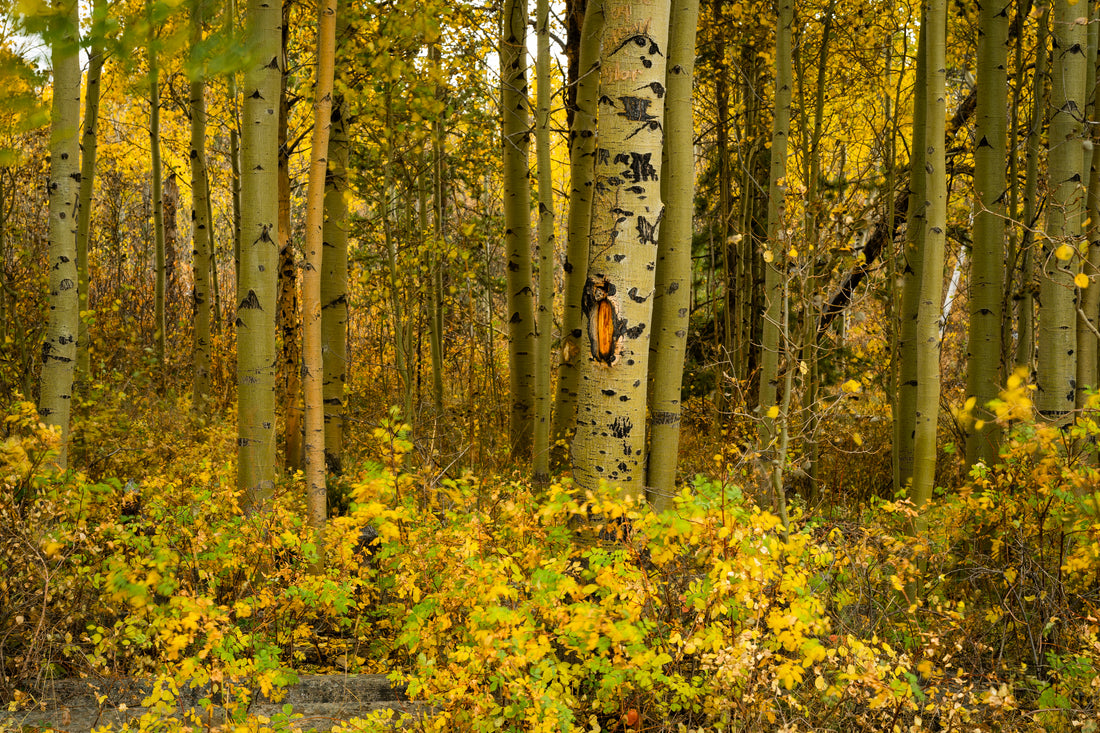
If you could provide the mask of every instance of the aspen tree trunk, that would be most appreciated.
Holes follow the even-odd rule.
[[[1038,340],[1037,403],[1039,414],[1046,420],[1060,424],[1074,410],[1076,395],[1076,299],[1073,265],[1081,233],[1081,213],[1085,191],[1081,181],[1082,133],[1081,112],[1084,106],[1086,27],[1075,22],[1081,11],[1068,0],[1055,0],[1053,19],[1053,70],[1050,105],[1048,176],[1049,201],[1047,205],[1039,297],[1041,305]]]
[[[236,72],[230,72],[227,76],[227,92],[231,101],[230,108],[231,116],[229,130],[230,185],[232,202],[233,232],[234,282],[239,288],[240,282],[241,213],[241,181],[239,136],[240,126],[239,100]],[[227,34],[231,36],[235,31],[237,12],[236,0],[229,0],[225,7],[225,26]]]
[[[1032,80],[1032,103],[1028,127],[1026,158],[1026,177],[1024,193],[1023,232],[1021,247],[1023,252],[1020,277],[1021,293],[1018,316],[1019,341],[1016,353],[1016,364],[1027,368],[1030,373],[1035,361],[1035,297],[1033,255],[1036,229],[1039,215],[1038,196],[1039,162],[1041,151],[1041,134],[1046,122],[1046,107],[1045,103],[1046,81],[1049,73],[1048,58],[1048,30],[1050,14],[1050,4],[1046,4],[1040,19],[1037,33],[1035,70]]]
[[[538,186],[538,245],[539,261],[534,398],[533,480],[537,484],[549,484],[549,445],[551,398],[550,392],[554,278],[553,259],[555,244],[554,228],[555,224],[550,147],[550,96],[549,0],[537,0],[537,16],[536,23],[537,45],[536,78],[537,82],[536,143]]]
[[[978,74],[976,119],[974,229],[971,265],[969,311],[969,343],[967,363],[967,395],[974,400],[973,423],[967,423],[966,458],[968,465],[980,462],[992,465],[998,454],[1001,432],[986,404],[998,397],[1001,383],[1001,334],[1004,258],[1006,172],[1008,11],[1011,0],[988,0],[981,5],[978,38]]]
[[[160,124],[159,71],[156,46],[157,40],[152,25],[150,25],[149,54],[149,95],[151,110],[149,134],[151,154],[153,219],[155,248],[155,347],[158,363],[163,373],[165,365],[167,264],[163,209],[162,168],[160,145]],[[152,10],[152,1],[148,0],[146,5],[151,24]]]
[[[327,516],[325,466],[325,429],[323,395],[322,317],[321,284],[323,262],[325,181],[332,112],[337,0],[323,0],[318,6],[317,63],[315,81],[314,118],[306,206],[305,243],[305,264],[303,278],[303,361],[305,417],[305,468],[308,520],[315,533],[315,542],[320,557],[314,565],[314,571],[319,572],[324,563],[322,537]]]
[[[898,377],[899,383],[897,418],[894,427],[895,476],[894,481],[895,490],[901,490],[908,485],[913,475],[914,450],[917,403],[917,334],[918,314],[925,248],[926,195],[927,115],[928,82],[927,63],[928,21],[922,15],[916,61],[913,107],[913,136],[911,148],[909,198],[905,244],[902,262],[902,290],[899,319],[899,360]]]
[[[1096,72],[1099,23],[1096,16],[1096,1],[1092,0],[1092,21],[1088,28],[1089,49],[1085,64],[1088,71],[1085,91],[1087,100],[1085,120],[1089,123],[1088,143],[1084,145],[1083,164],[1086,168],[1087,194],[1082,218],[1087,245],[1086,257],[1082,260],[1080,271],[1089,281],[1085,288],[1077,287],[1078,311],[1076,325],[1077,350],[1076,359],[1076,393],[1075,406],[1079,411],[1086,406],[1090,391],[1097,390],[1098,362],[1097,329],[1100,324],[1100,292],[1098,272],[1100,265],[1100,147],[1100,135],[1096,128],[1097,76]]]
[[[789,344],[780,342],[788,304],[785,296],[790,260],[788,252],[790,246],[784,224],[785,210],[787,150],[789,137],[792,75],[792,44],[791,37],[794,13],[793,0],[778,0],[776,55],[775,111],[773,119],[768,211],[768,240],[763,256],[766,265],[764,295],[767,306],[764,316],[758,403],[760,417],[759,442],[764,453],[771,464],[773,508],[787,527],[785,498],[782,489],[782,474],[785,457],[778,449],[777,420],[785,424],[788,415],[780,413],[777,402],[779,352],[781,348],[789,350]]]
[[[574,479],[581,488],[596,489],[602,478],[623,493],[638,495],[644,491],[646,390],[657,243],[663,211],[658,174],[663,145],[662,129],[669,12],[669,2],[643,2],[639,0],[607,0],[604,5],[606,22],[601,57],[601,80],[596,159],[596,182],[588,266],[581,307],[586,323],[586,337],[582,337],[581,381],[573,453]]]
[[[238,482],[245,511],[261,510],[270,500],[276,474],[275,453],[275,321],[277,274],[278,211],[277,188],[281,15],[280,6],[268,0],[247,0],[247,32],[258,59],[245,72],[242,135],[241,229],[239,299],[237,313],[238,443]]]
[[[78,276],[76,258],[76,233],[79,198],[79,128],[81,75],[77,37],[79,24],[76,0],[52,0],[54,32],[51,48],[53,75],[53,91],[50,140],[48,288],[49,315],[43,347],[39,405],[37,410],[46,425],[60,428],[61,443],[56,465],[63,470],[67,468],[71,400],[79,325]]]
[[[192,197],[192,237],[193,293],[192,298],[193,314],[193,384],[192,407],[196,414],[204,416],[208,413],[210,394],[210,307],[209,301],[211,226],[208,216],[209,208],[209,191],[206,164],[206,131],[205,82],[201,75],[201,66],[197,65],[195,75],[190,84],[190,102],[191,124],[190,153]],[[202,41],[203,3],[197,2],[192,5],[191,30],[192,48],[198,48]]]
[[[433,170],[433,230],[433,244],[428,256],[432,264],[430,284],[431,294],[431,347],[433,375],[433,404],[436,420],[442,419],[444,412],[444,396],[443,389],[445,344],[443,332],[444,310],[444,298],[443,277],[446,258],[445,221],[446,208],[444,179],[446,152],[446,137],[444,124],[446,88],[442,81],[444,73],[441,62],[441,52],[437,41],[430,47],[429,54],[437,81],[435,98],[442,103],[442,107],[432,122]]]
[[[165,258],[165,318],[166,328],[172,324],[172,315],[178,302],[179,286],[177,269],[179,233],[177,217],[180,197],[177,177],[175,171],[170,171],[164,180],[162,212],[164,226]]]
[[[513,457],[525,458],[531,455],[533,435],[533,404],[535,332],[530,233],[530,194],[528,177],[529,122],[526,71],[526,36],[527,14],[525,0],[504,0],[500,52],[502,88],[502,122],[507,303],[509,339],[511,406],[510,433]]]
[[[322,311],[322,351],[324,363],[323,394],[325,409],[325,459],[329,471],[337,475],[342,473],[345,420],[345,387],[347,376],[347,317],[348,237],[347,233],[348,205],[346,197],[348,182],[347,170],[349,151],[343,97],[336,95],[333,103],[324,207],[325,213],[323,236],[325,249],[322,261],[321,299]],[[338,36],[343,37],[345,12],[338,17],[339,30]]]
[[[303,443],[304,410],[302,404],[302,325],[298,289],[298,264],[295,249],[291,239],[291,189],[289,168],[288,121],[290,114],[290,101],[287,92],[287,47],[289,36],[289,21],[290,0],[285,0],[282,5],[281,54],[283,69],[280,79],[278,134],[278,275],[278,302],[277,329],[281,335],[278,377],[279,390],[278,403],[284,407],[284,466],[289,474],[304,468]]]
[[[940,374],[939,367],[941,336],[940,326],[947,204],[945,140],[946,88],[945,38],[946,34],[946,0],[927,0],[925,21],[927,25],[925,125],[926,157],[924,245],[916,335],[917,382],[911,498],[919,513],[932,497],[937,457],[937,432],[940,392]],[[918,515],[913,529],[922,534],[926,526],[923,515]]]
[[[395,363],[402,382],[403,394],[403,414],[405,422],[412,422],[412,391],[411,348],[407,334],[411,330],[406,322],[399,288],[400,280],[398,268],[396,247],[391,219],[393,215],[394,187],[392,176],[392,140],[387,139],[384,143],[386,163],[383,167],[383,203],[382,222],[386,249],[395,345]],[[390,111],[392,107],[392,92],[386,89],[387,130],[392,130]]]
[[[807,316],[804,316],[803,335],[803,351],[806,364],[804,408],[807,413],[803,435],[803,452],[809,463],[810,501],[817,499],[819,451],[817,436],[819,420],[817,398],[820,380],[819,371],[819,351],[817,322],[819,315],[814,305],[817,294],[819,273],[816,261],[820,240],[819,223],[822,205],[819,193],[821,173],[820,149],[823,130],[829,48],[832,37],[835,2],[830,2],[823,21],[816,79],[813,126],[808,148],[806,182],[807,180],[805,232],[809,254],[815,261],[808,280],[804,299]],[[893,197],[893,186],[888,186]],[[893,158],[891,154],[891,171]]]
[[[658,241],[649,377],[650,445],[646,477],[648,498],[658,511],[672,507],[675,493],[681,418],[681,388],[690,312],[692,221],[694,202],[694,165],[692,101],[696,30],[699,13],[699,0],[671,0],[664,124],[666,138],[662,169],[661,191],[666,207]]]
[[[579,385],[580,344],[582,340],[583,318],[581,305],[588,252],[595,170],[594,166],[596,143],[596,109],[599,90],[600,44],[603,36],[604,14],[602,0],[590,0],[584,16],[579,51],[579,68],[573,121],[570,131],[570,192],[567,222],[567,246],[564,266],[562,345],[552,418],[553,463],[558,467],[563,464],[574,426]]]
[[[90,225],[96,165],[100,87],[105,51],[100,29],[95,28],[95,22],[102,22],[106,12],[105,0],[95,0],[93,7],[93,42],[90,50],[85,97],[85,107],[82,136],[82,147],[77,235],[77,258],[79,311],[84,314],[88,309]],[[86,322],[81,316],[77,343],[76,380],[90,379],[90,336]]]
[[[720,432],[727,410],[727,378],[739,379],[742,375],[733,360],[733,354],[740,353],[740,327],[733,314],[733,301],[728,295],[731,290],[736,291],[741,267],[740,242],[731,241],[730,228],[732,213],[730,159],[729,152],[729,66],[727,62],[726,33],[722,19],[723,0],[713,0],[711,9],[713,26],[716,30],[714,39],[716,107],[716,132],[718,189],[717,216],[718,249],[724,282],[720,328],[715,318],[715,334],[722,334],[715,341],[717,359],[714,428]]]

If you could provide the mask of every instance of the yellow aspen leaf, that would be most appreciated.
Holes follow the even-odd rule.
[[[1074,248],[1067,244],[1063,244],[1055,250],[1055,255],[1059,260],[1066,261],[1070,260],[1074,253]]]
[[[773,419],[777,418],[779,414],[779,407],[774,405],[770,407],[767,413],[768,418]]]
[[[852,439],[856,446],[862,446],[863,440],[861,434],[857,432],[852,434]]]
[[[1082,289],[1086,288],[1089,284],[1090,280],[1086,274],[1082,272],[1077,274],[1074,279],[1074,282],[1077,287]]]
[[[798,249],[793,247],[788,251],[788,256],[792,258],[797,258],[799,254]]]
[[[857,393],[861,391],[861,384],[856,380],[850,379],[843,383],[841,387],[844,392],[851,394]]]
[[[774,256],[771,251],[765,251],[763,254],[763,258],[766,263],[770,263],[774,261]]]

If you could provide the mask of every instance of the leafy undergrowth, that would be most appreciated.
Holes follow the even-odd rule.
[[[1097,430],[1086,425],[1077,436],[1022,423],[1009,435],[1001,466],[978,469],[966,484],[937,498],[924,539],[910,537],[912,509],[905,501],[879,502],[859,513],[795,517],[786,541],[776,519],[726,480],[698,478],[677,497],[675,510],[658,516],[640,504],[579,492],[566,481],[536,493],[529,484],[493,477],[437,481],[403,465],[412,447],[396,419],[376,429],[377,455],[343,477],[335,490],[349,510],[331,521],[320,549],[304,525],[301,484],[285,482],[269,512],[246,518],[238,509],[228,448],[233,440],[227,425],[161,425],[174,463],[164,474],[110,478],[54,474],[46,465],[57,438],[39,425],[32,406],[19,402],[8,411],[0,459],[0,664],[4,699],[31,705],[34,681],[60,676],[129,675],[157,677],[151,715],[133,726],[166,731],[189,723],[164,718],[181,685],[204,683],[237,713],[238,729],[267,730],[290,723],[246,717],[249,689],[276,690],[304,672],[386,672],[434,711],[409,725],[423,730],[899,730],[1095,730],[1100,710],[1100,498],[1096,470],[1080,459]],[[143,454],[140,441],[114,464],[133,468]],[[342,725],[342,730],[372,730],[384,723],[370,719]],[[328,569],[316,576],[307,569],[322,549]]]

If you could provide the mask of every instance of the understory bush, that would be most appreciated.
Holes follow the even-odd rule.
[[[243,729],[264,730],[295,725],[246,716],[247,704],[256,689],[272,696],[302,673],[388,672],[427,712],[407,724],[423,730],[959,730],[1095,730],[1100,707],[1100,482],[1090,457],[1097,429],[1086,421],[1070,432],[1020,421],[1008,431],[1000,464],[976,467],[967,483],[936,498],[924,537],[912,536],[913,507],[904,500],[870,502],[859,512],[803,515],[796,503],[789,532],[731,482],[700,477],[682,488],[673,510],[657,515],[639,501],[580,491],[566,479],[543,489],[500,477],[439,478],[405,465],[413,446],[396,416],[374,430],[374,453],[362,456],[340,481],[348,514],[332,519],[320,544],[304,523],[302,481],[286,479],[268,510],[248,517],[237,506],[229,427],[204,425],[202,441],[176,438],[175,465],[163,475],[92,479],[48,467],[57,436],[40,425],[32,406],[19,402],[7,412],[0,463],[0,693],[11,705],[33,704],[36,683],[62,676],[131,675],[156,679],[150,714],[133,727],[166,730],[190,724],[169,703],[189,684],[210,691],[199,706],[225,705]],[[390,724],[379,718],[342,724],[342,730],[374,730]],[[326,558],[324,573],[309,572],[319,551]]]

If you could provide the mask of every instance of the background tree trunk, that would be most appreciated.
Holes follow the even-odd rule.
[[[314,565],[315,572],[323,567],[323,534],[327,513],[325,467],[325,430],[323,394],[322,317],[321,286],[324,242],[323,238],[325,182],[332,110],[337,0],[323,0],[318,7],[317,57],[313,128],[306,206],[303,288],[303,360],[305,419],[305,469],[308,519],[313,530],[319,559]]]
[[[348,206],[346,195],[348,182],[347,171],[349,148],[343,99],[335,95],[333,102],[325,199],[323,275],[321,282],[322,332],[322,351],[324,362],[323,397],[325,408],[325,454],[328,471],[338,475],[342,473],[345,423],[345,386],[347,378],[348,260],[348,239],[347,232]],[[344,14],[340,14],[338,36],[343,38]]]
[[[106,5],[105,0],[95,0],[92,11],[93,25],[92,29],[93,37],[89,55],[82,136],[82,144],[77,240],[78,301],[81,314],[89,310],[89,268],[90,226],[96,166],[100,88],[105,52],[102,36],[103,28],[95,24],[105,21]],[[77,380],[90,379],[90,336],[85,320],[80,318],[76,365],[75,370]]]
[[[208,413],[210,394],[210,317],[209,286],[210,282],[211,224],[208,218],[209,206],[209,191],[206,163],[206,125],[205,84],[200,65],[196,65],[195,76],[190,83],[190,100],[191,130],[190,149],[192,204],[191,218],[192,222],[193,310],[193,384],[192,407],[197,414],[204,416]],[[202,41],[202,3],[196,3],[192,8],[192,48],[198,48]]]
[[[1041,416],[1053,423],[1067,419],[1076,405],[1076,296],[1073,279],[1081,228],[1081,212],[1085,191],[1081,177],[1082,147],[1082,122],[1080,118],[1084,104],[1086,27],[1075,22],[1081,8],[1067,0],[1055,0],[1053,23],[1053,74],[1051,87],[1048,168],[1049,191],[1039,294],[1041,306],[1038,337],[1037,406]]]
[[[699,12],[699,0],[671,0],[664,125],[666,138],[662,169],[661,190],[666,206],[658,243],[649,372],[650,450],[647,463],[646,481],[649,500],[657,510],[671,508],[675,493],[681,418],[681,388],[690,312],[692,227],[694,203],[694,168],[692,96],[696,30]]]
[[[552,359],[551,348],[554,276],[553,259],[555,244],[554,228],[555,222],[550,142],[550,60],[549,37],[549,0],[537,0],[537,17],[536,22],[537,44],[536,81],[537,87],[536,142],[538,186],[538,287],[534,397],[534,424],[533,479],[536,484],[547,484],[549,480],[549,446],[551,402],[550,385]]]
[[[570,192],[567,225],[567,246],[564,264],[563,319],[561,330],[561,355],[553,409],[551,433],[554,464],[560,466],[565,458],[575,421],[583,322],[581,307],[585,270],[588,260],[594,177],[594,155],[596,147],[596,109],[599,86],[600,45],[605,21],[602,0],[590,0],[585,13],[579,51],[579,72],[575,102],[576,107],[570,132]]]
[[[525,0],[504,0],[502,34],[500,50],[502,89],[505,245],[507,301],[510,345],[509,349],[511,404],[510,436],[513,456],[524,459],[531,455],[533,436],[533,399],[535,355],[534,291],[532,285],[530,226],[530,189],[528,177],[529,123],[526,68],[526,36],[527,14]]]

